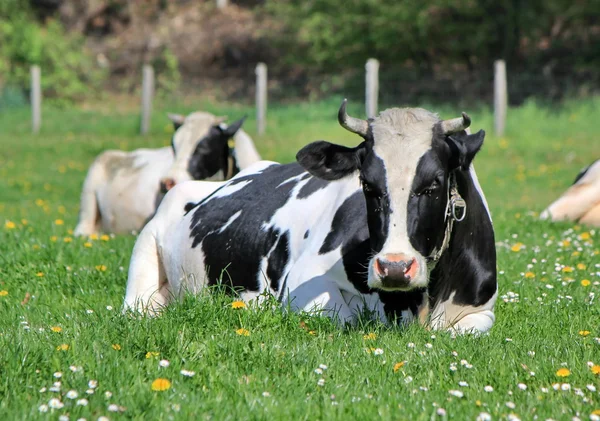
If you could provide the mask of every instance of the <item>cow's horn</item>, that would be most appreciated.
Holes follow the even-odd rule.
[[[466,129],[470,126],[471,122],[470,118],[467,114],[463,112],[461,117],[442,121],[441,125],[443,132],[447,135],[455,133]]]
[[[348,130],[361,136],[366,136],[368,131],[368,124],[366,120],[351,117],[347,114],[346,109],[347,99],[344,99],[339,110],[338,115],[338,120],[341,126]]]

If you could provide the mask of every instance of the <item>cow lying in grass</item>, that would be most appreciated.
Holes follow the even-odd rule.
[[[540,215],[541,219],[548,219],[554,221],[571,221],[594,226],[600,227],[600,160],[597,160],[578,174],[573,184],[566,192],[543,211]]]
[[[491,218],[471,162],[483,143],[484,131],[471,135],[464,132],[471,122],[467,115],[443,122],[434,114],[422,109],[388,109],[367,122],[346,115],[345,101],[339,111],[339,124],[364,139],[357,147],[350,148],[321,141],[307,145],[297,155],[298,163],[282,165],[271,162],[261,162],[223,183],[188,182],[169,192],[154,217],[140,234],[133,251],[124,308],[153,313],[185,292],[196,293],[205,286],[223,283],[234,288],[243,300],[253,300],[266,290],[294,310],[321,311],[341,322],[350,322],[366,308],[383,320],[407,322],[417,320],[436,329],[452,328],[459,332],[486,332],[496,320],[493,310],[497,294],[495,245]]]
[[[261,159],[250,137],[240,129],[244,119],[239,120],[228,126],[223,123],[224,118],[203,112],[195,112],[186,117],[179,115],[169,115],[176,128],[172,141],[172,147],[165,147],[157,149],[140,149],[129,152],[114,150],[105,151],[97,157],[89,170],[84,183],[81,198],[79,221],[74,231],[75,235],[90,235],[101,231],[117,233],[128,233],[132,231],[139,231],[154,213],[165,192],[178,183],[192,179],[221,180],[228,179],[244,168]],[[234,138],[233,149],[229,144],[229,139]]]

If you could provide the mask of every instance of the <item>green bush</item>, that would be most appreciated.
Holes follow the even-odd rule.
[[[60,22],[50,19],[43,25],[37,22],[32,12],[22,0],[1,0],[0,5],[0,75],[0,84],[20,87],[24,92],[30,88],[30,65],[40,65],[42,72],[42,89],[44,97],[57,102],[80,100],[96,92],[104,74],[95,64],[94,60],[85,48],[83,37],[72,33],[67,34]]]

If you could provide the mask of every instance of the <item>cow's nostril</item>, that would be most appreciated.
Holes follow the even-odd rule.
[[[386,262],[380,259],[381,258],[377,258],[376,257],[374,266],[375,272],[382,276],[386,276],[387,275]]]

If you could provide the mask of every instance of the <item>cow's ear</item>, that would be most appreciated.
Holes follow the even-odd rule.
[[[484,140],[485,134],[485,130],[481,130],[474,134],[468,134],[464,131],[453,134],[447,137],[447,142],[450,147],[451,152],[450,165],[451,170],[459,167],[464,170],[468,169],[475,156],[481,148]]]
[[[354,172],[360,168],[364,156],[365,148],[364,143],[354,148],[350,148],[334,144],[324,141],[317,141],[306,146],[297,153],[296,158],[300,165],[308,171],[312,175],[325,180],[336,180],[344,177]]]
[[[174,126],[174,127],[175,132],[178,128],[182,126],[185,120],[185,116],[178,114],[168,113],[168,118],[170,119]]]
[[[235,135],[236,132],[240,129],[244,122],[247,117],[248,116],[245,116],[240,119],[234,122],[230,125],[228,125],[226,129],[223,129],[223,134],[229,138]]]

